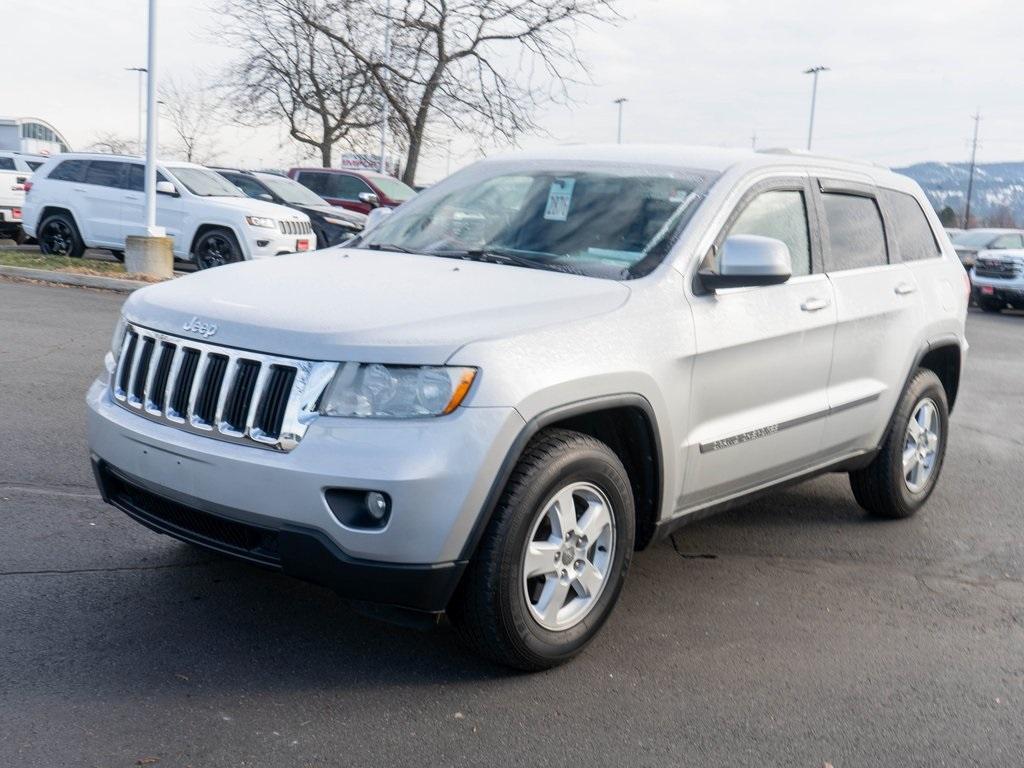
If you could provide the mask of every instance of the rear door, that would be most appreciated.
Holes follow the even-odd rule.
[[[829,411],[822,453],[839,456],[875,447],[893,410],[920,343],[923,315],[920,287],[913,271],[897,260],[894,235],[875,188],[865,184],[819,179],[816,197],[822,228],[826,272],[834,287],[837,313],[836,333],[829,385]]]
[[[75,187],[80,196],[81,208],[84,212],[84,220],[77,223],[84,229],[83,235],[90,246],[123,248],[122,193],[124,163],[110,160],[90,160],[85,174],[84,183]]]
[[[719,234],[710,261],[730,234],[762,235],[784,241],[789,247],[794,274],[785,284],[706,292],[691,298],[697,349],[693,370],[693,384],[688,405],[692,430],[687,441],[688,461],[682,506],[691,509],[741,493],[816,465],[828,409],[827,391],[836,313],[831,284],[822,271],[815,212],[807,178],[790,178],[765,181],[746,193]]]

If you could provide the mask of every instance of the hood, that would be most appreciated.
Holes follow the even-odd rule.
[[[247,197],[202,197],[203,202],[207,204],[212,203],[225,208],[240,212],[245,215],[269,217],[269,218],[289,220],[303,220],[307,218],[302,212],[286,206],[263,200]]]
[[[366,223],[367,216],[356,212],[343,209],[326,204],[323,206],[309,206],[296,204],[293,207],[305,213],[338,219],[349,223],[354,226],[361,227]]]
[[[125,314],[132,322],[174,335],[189,337],[184,329],[193,319],[216,326],[215,334],[201,339],[212,343],[304,359],[441,365],[468,342],[519,334],[553,324],[562,324],[614,310],[625,302],[631,290],[621,282],[517,267],[424,256],[353,249],[332,249],[227,265],[138,290],[126,301]]]

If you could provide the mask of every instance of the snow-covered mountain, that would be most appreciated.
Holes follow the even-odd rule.
[[[983,163],[976,166],[972,204],[972,217],[977,216],[979,220],[991,216],[1004,206],[1010,210],[1018,225],[1024,224],[1024,162]],[[948,204],[960,217],[964,211],[969,167],[969,163],[949,163],[927,162],[893,170],[911,177],[920,184],[938,212]]]

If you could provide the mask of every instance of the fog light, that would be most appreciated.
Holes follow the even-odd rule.
[[[268,240],[257,240],[256,242],[257,246],[262,248],[267,246],[268,245],[270,241]]]
[[[380,492],[373,491],[366,493],[365,503],[368,513],[374,520],[379,522],[385,520],[388,514],[388,502],[386,497]]]
[[[363,529],[381,529],[387,525],[390,516],[391,498],[384,492],[349,489],[333,488],[325,490],[325,498],[332,512],[339,522],[350,528]]]

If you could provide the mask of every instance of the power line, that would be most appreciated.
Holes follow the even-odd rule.
[[[976,164],[976,157],[978,145],[979,127],[981,118],[980,107],[972,117],[974,121],[974,126],[969,174],[966,201],[964,220],[964,229],[969,228],[970,224],[970,216],[971,202]]]

